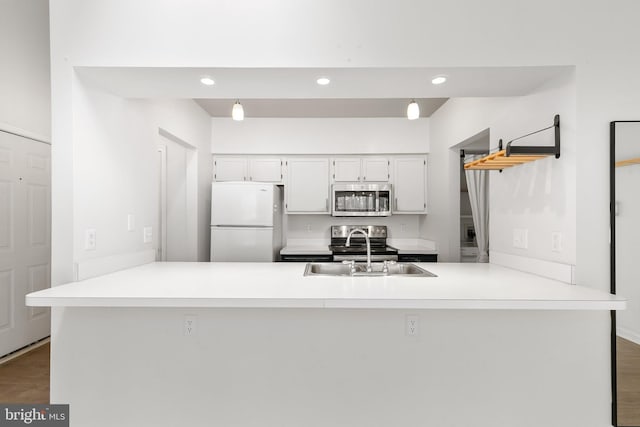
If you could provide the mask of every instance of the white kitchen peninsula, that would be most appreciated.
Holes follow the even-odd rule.
[[[71,426],[373,426],[559,426],[602,427],[610,425],[609,310],[624,309],[625,300],[599,291],[558,282],[490,264],[419,264],[439,276],[434,278],[366,277],[303,277],[303,263],[154,263],[88,280],[45,290],[27,296],[28,306],[52,306],[51,402],[71,404]]]

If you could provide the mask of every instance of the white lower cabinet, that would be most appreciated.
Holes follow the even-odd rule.
[[[412,156],[410,157],[396,157],[393,161],[393,192],[394,198],[392,208],[392,214],[422,214],[427,213],[427,184],[426,179],[427,175],[426,156]]]
[[[326,158],[291,158],[286,161],[287,175],[285,189],[286,200],[285,205],[286,213],[291,214],[325,214],[330,213],[329,182],[329,160]]]

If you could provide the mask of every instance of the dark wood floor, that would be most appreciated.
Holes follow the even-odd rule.
[[[630,341],[617,337],[617,361],[618,373],[617,377],[618,387],[618,426],[640,426],[640,346]]]
[[[23,403],[46,404],[50,403],[49,399],[50,369],[50,344],[47,343],[27,353],[5,363],[0,366],[0,402],[5,403]]]

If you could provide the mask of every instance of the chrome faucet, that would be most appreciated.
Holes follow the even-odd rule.
[[[350,244],[351,237],[354,233],[358,232],[364,235],[366,243],[367,249],[367,261],[366,272],[372,272],[371,259],[371,249],[370,240],[367,232],[359,228],[355,228],[348,233],[345,246],[349,248]]]

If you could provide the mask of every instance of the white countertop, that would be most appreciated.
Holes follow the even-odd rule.
[[[423,239],[392,239],[388,239],[388,245],[397,249],[399,254],[438,254],[435,242]]]
[[[329,277],[325,276],[303,277],[305,264],[299,263],[153,263],[99,277],[43,290],[27,295],[26,300],[28,306],[111,307],[201,307],[254,308],[365,308],[388,309],[514,309],[599,310],[624,309],[626,305],[624,298],[581,286],[571,285],[491,264],[425,263],[417,264],[439,276],[431,278],[405,277]]]
[[[319,245],[288,245],[279,251],[281,255],[331,255],[332,251],[330,250],[328,245],[321,246]]]

